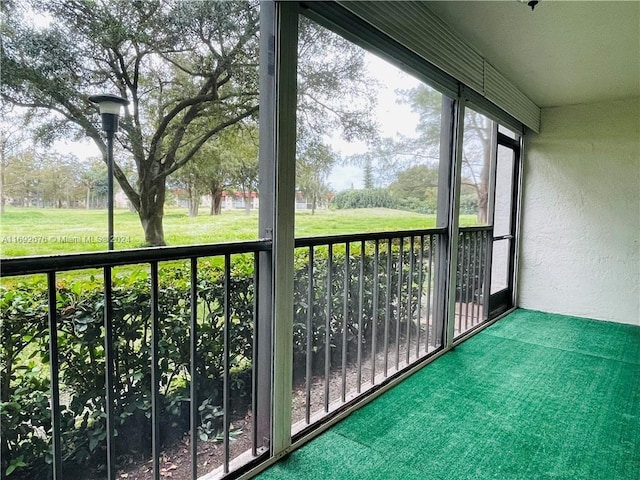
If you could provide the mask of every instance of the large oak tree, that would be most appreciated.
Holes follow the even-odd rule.
[[[148,245],[164,245],[163,218],[168,176],[198,158],[200,148],[224,130],[256,115],[258,108],[258,54],[259,6],[257,1],[104,0],[31,0],[26,2],[3,2],[2,51],[3,80],[0,92],[4,101],[27,109],[38,128],[38,137],[42,140],[88,136],[99,146],[106,162],[106,146],[100,130],[96,108],[87,100],[90,95],[104,91],[120,94],[131,102],[122,115],[114,176],[139,215]],[[309,22],[301,23],[299,93],[299,110],[307,112],[300,118],[301,136],[316,137],[341,123],[346,137],[371,133],[371,123],[367,117],[372,106],[335,102],[331,97],[332,92],[362,89],[368,82],[362,74],[363,51]],[[135,163],[135,171],[128,175],[123,167],[125,158]]]
[[[167,177],[190,161],[205,142],[226,128],[257,113],[258,6],[256,2],[185,2],[169,0],[51,0],[46,2],[6,3],[3,7],[5,17],[1,58],[3,69],[2,96],[4,101],[30,109],[32,116],[39,112],[47,114],[36,117],[40,139],[49,140],[62,136],[90,136],[106,156],[106,146],[100,130],[95,107],[88,100],[89,95],[106,90],[120,95],[131,101],[121,120],[120,155],[130,155],[136,167],[136,175],[128,177],[117,160],[115,167],[115,177],[138,213],[149,245],[164,245],[163,218]],[[41,25],[33,24],[28,18],[38,18]]]

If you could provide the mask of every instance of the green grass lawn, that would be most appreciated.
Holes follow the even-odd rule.
[[[101,251],[106,250],[106,235],[107,215],[105,210],[95,210],[9,207],[0,217],[0,240],[1,256],[5,258],[18,256]],[[317,210],[314,216],[308,211],[296,212],[296,237],[324,235],[431,228],[435,225],[435,216],[388,209],[359,209],[355,210]],[[168,245],[187,245],[252,240],[258,239],[258,211],[253,211],[247,216],[243,210],[223,210],[221,215],[211,216],[204,212],[194,218],[188,216],[185,209],[174,208],[166,210],[164,219],[165,239]],[[124,210],[116,210],[114,217],[116,244],[116,249],[130,249],[144,246],[144,236],[137,214]],[[475,216],[465,216],[460,218],[463,225],[475,224]]]

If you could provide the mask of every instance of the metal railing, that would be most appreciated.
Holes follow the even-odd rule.
[[[118,459],[128,440],[122,437],[128,419],[141,411],[149,420],[139,420],[152,446],[143,461],[151,463],[149,478],[160,478],[165,466],[162,460],[170,428],[167,418],[189,418],[182,425],[182,433],[189,435],[190,477],[220,478],[268,455],[268,438],[258,438],[257,398],[270,394],[270,385],[258,384],[255,362],[257,350],[259,256],[271,251],[271,241],[239,243],[6,259],[0,265],[0,274],[9,281],[45,275],[46,291],[42,298],[42,327],[48,340],[49,381],[50,432],[43,437],[51,446],[51,467],[55,478],[83,478],[76,473],[68,473],[69,403],[86,401],[74,420],[81,423],[94,412],[93,422],[103,422],[105,436],[91,446],[102,452],[108,479],[123,471]],[[292,433],[301,434],[443,347],[444,323],[445,228],[296,239],[295,247]],[[468,227],[460,230],[456,292],[455,336],[462,335],[487,320],[487,283],[490,237],[489,227]],[[69,349],[94,355],[88,366],[99,371],[104,379],[86,399],[73,390]],[[71,274],[97,284],[90,300],[101,306],[89,319],[80,300],[92,292],[70,292],[71,281],[60,281]],[[217,464],[209,462],[205,471],[197,466],[203,440],[216,440],[222,448]],[[244,422],[242,451],[230,443],[235,433],[232,422]],[[97,282],[89,270],[100,269],[103,280]]]
[[[82,478],[82,473],[67,469],[72,448],[103,452],[107,478],[117,478],[119,455],[130,448],[131,438],[123,438],[127,433],[151,439],[150,455],[143,460],[152,464],[151,478],[161,478],[163,448],[174,425],[188,416],[183,433],[189,432],[190,478],[198,479],[198,448],[202,438],[218,440],[222,446],[221,471],[226,474],[230,471],[233,415],[244,417],[248,410],[240,411],[232,403],[232,396],[250,404],[249,409],[254,412],[258,394],[253,360],[257,354],[254,338],[258,315],[255,292],[258,288],[258,253],[272,250],[270,241],[258,241],[229,244],[147,249],[41,257],[28,257],[3,260],[0,267],[4,282],[26,282],[33,275],[46,274],[46,295],[42,299],[43,338],[48,344],[49,377],[50,433],[46,427],[40,437],[51,445],[49,462],[53,478]],[[71,357],[83,353],[87,356],[85,368],[103,371],[103,383],[88,375],[96,384],[92,394],[83,395],[66,384],[73,377]],[[97,312],[81,300],[90,293],[67,288],[80,278],[95,284],[95,272],[87,269],[101,269],[103,279],[91,301],[102,303]],[[85,427],[92,422],[102,422],[103,434],[89,438],[89,447],[73,438],[69,430],[80,424]],[[256,416],[252,415],[248,426],[252,433],[249,460],[259,457],[264,450],[256,437]],[[8,308],[3,322],[5,329],[21,320],[8,317],[21,314]],[[244,401],[243,394],[232,383],[248,381],[250,402]],[[84,401],[70,422],[69,405]],[[60,306],[67,294],[74,300]],[[76,276],[66,282],[62,278],[69,273]],[[141,362],[149,365],[148,371],[139,368]],[[151,432],[136,432],[136,425]],[[99,399],[95,392],[100,387],[103,391]],[[5,295],[12,286],[5,284]],[[176,281],[182,285],[177,293]]]
[[[443,299],[437,279],[439,273],[438,246],[445,229],[337,236],[299,239],[296,243],[296,259],[307,268],[296,270],[295,289],[297,309],[294,315],[293,434],[301,433],[362,395],[418,362],[442,346],[443,323]]]
[[[454,330],[454,338],[460,337],[485,322],[488,318],[488,301],[489,293],[487,276],[489,272],[487,267],[489,260],[492,228],[487,226],[480,226],[476,227],[464,227],[459,229],[458,254],[458,260],[456,276],[456,291],[455,296],[456,300]]]

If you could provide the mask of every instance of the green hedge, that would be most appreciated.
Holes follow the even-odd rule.
[[[43,281],[5,284],[0,301],[2,328],[1,382],[2,474],[17,479],[47,478],[49,474],[51,425],[49,399],[49,372],[46,286]],[[105,459],[103,284],[95,278],[57,281],[58,332],[62,413],[62,454],[66,473],[79,476],[79,471],[98,467]],[[148,454],[150,447],[151,380],[150,359],[151,326],[149,275],[140,269],[113,277],[114,341],[116,353],[115,388],[118,393],[115,407],[116,429],[119,438],[126,438],[126,446],[117,440],[118,454]],[[162,440],[166,444],[189,430],[189,366],[190,270],[186,263],[161,267],[159,276],[160,356],[160,412]],[[364,264],[362,335],[358,335],[360,244],[353,246],[348,257],[351,273],[348,288],[348,318],[345,336],[343,315],[345,246],[335,248],[331,283],[330,358],[333,366],[340,365],[344,338],[349,361],[354,361],[360,339],[364,354],[369,353],[373,323],[377,323],[380,340],[384,327],[386,299],[386,253],[381,254],[378,278],[374,280],[372,250],[367,247]],[[197,351],[198,403],[201,416],[199,432],[201,440],[220,441],[223,369],[224,278],[222,265],[215,261],[199,262]],[[234,256],[231,275],[230,370],[231,415],[245,416],[251,397],[251,374],[253,331],[253,257]],[[296,251],[295,278],[294,347],[294,383],[304,382],[307,344],[308,284],[309,280],[307,250]],[[312,362],[314,373],[324,372],[326,328],[327,247],[317,247],[314,252],[314,281],[312,311]],[[408,287],[409,255],[405,248],[401,297],[398,303],[398,247],[392,254],[391,318],[402,308],[406,319]],[[371,318],[374,281],[380,287],[378,319]],[[414,266],[413,306],[417,300],[418,267]],[[390,335],[396,335],[392,321]]]
[[[360,189],[356,190],[347,190],[340,192],[334,196],[331,202],[331,206],[338,209],[374,208],[395,208],[396,205],[394,200],[387,189]]]

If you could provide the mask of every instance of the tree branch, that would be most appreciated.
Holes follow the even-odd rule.
[[[150,143],[149,156],[151,159],[155,159],[159,145],[166,132],[166,131],[172,120],[187,108],[193,107],[205,102],[216,100],[216,92],[214,91],[208,94],[206,92],[213,87],[210,79],[200,90],[199,95],[185,99],[180,102],[168,113],[163,117]]]
[[[259,107],[256,105],[241,114],[226,121],[218,125],[201,137],[189,151],[180,161],[176,162],[169,168],[165,170],[155,177],[154,181],[159,178],[168,176],[189,162],[191,159],[204,144],[208,140],[214,135],[228,127],[250,116],[258,111]]]

